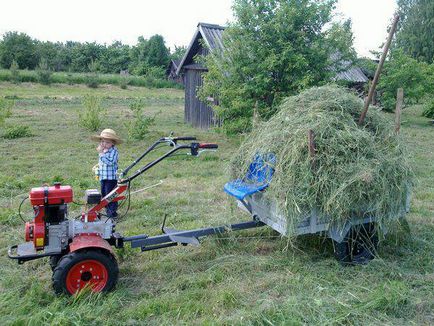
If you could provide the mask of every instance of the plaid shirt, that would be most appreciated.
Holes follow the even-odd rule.
[[[99,154],[99,170],[98,172],[99,180],[117,180],[117,176],[116,176],[118,168],[118,151],[114,145],[105,153]]]

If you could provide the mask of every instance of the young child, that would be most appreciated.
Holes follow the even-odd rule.
[[[110,129],[104,129],[100,134],[92,137],[93,140],[100,142],[97,148],[99,154],[98,171],[98,175],[101,185],[101,194],[103,198],[116,187],[117,183],[118,155],[119,157],[118,151],[115,145],[122,143],[122,141],[116,134],[114,130]],[[117,216],[117,212],[118,202],[112,202],[107,205],[106,210],[107,217],[116,218]]]

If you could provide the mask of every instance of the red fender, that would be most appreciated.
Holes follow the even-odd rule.
[[[69,246],[70,250],[70,252],[72,252],[83,249],[90,248],[100,248],[106,250],[112,254],[114,255],[114,252],[112,248],[108,242],[104,239],[97,235],[76,235],[78,236],[74,237],[72,242]]]

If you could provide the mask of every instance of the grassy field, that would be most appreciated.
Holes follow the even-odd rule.
[[[230,223],[248,219],[221,190],[228,180],[226,168],[240,141],[215,132],[197,130],[183,124],[183,91],[173,89],[151,89],[130,87],[125,91],[116,86],[102,86],[94,91],[82,85],[45,87],[40,85],[0,83],[0,97],[16,98],[14,113],[7,123],[29,126],[33,136],[10,140],[0,138],[0,233],[0,325],[80,325],[84,324],[109,325],[237,324],[242,325],[316,324],[375,325],[432,325],[434,321],[434,142],[434,127],[420,116],[420,107],[414,107],[404,111],[402,133],[409,144],[418,181],[412,199],[412,208],[408,218],[410,233],[397,224],[381,244],[377,258],[366,266],[342,267],[335,260],[330,242],[315,236],[300,237],[290,244],[269,228],[230,233],[224,236],[204,238],[200,247],[178,247],[144,253],[128,248],[117,250],[120,278],[115,291],[106,295],[81,294],[75,297],[55,297],[51,287],[51,270],[45,258],[21,265],[7,258],[7,246],[23,241],[23,222],[17,214],[19,204],[32,187],[57,181],[73,186],[76,201],[81,201],[85,189],[98,187],[90,169],[97,161],[96,144],[89,140],[91,133],[80,128],[77,123],[82,96],[89,93],[100,94],[107,111],[105,126],[115,129],[121,136],[126,137],[125,121],[132,117],[127,105],[136,97],[144,98],[147,113],[158,116],[146,141],[129,141],[119,146],[121,168],[126,166],[156,139],[173,131],[178,135],[195,135],[202,141],[217,142],[220,146],[218,152],[205,154],[197,158],[178,156],[164,162],[133,182],[132,191],[164,180],[162,185],[133,195],[129,214],[118,225],[118,230],[125,235],[144,233],[151,235],[158,234],[163,215],[167,214],[169,227],[185,229]],[[25,202],[23,212],[24,219],[31,219],[29,204]],[[79,205],[71,205],[70,217],[81,211]]]
[[[127,76],[122,76],[119,74],[102,74],[100,73],[92,78],[99,84],[122,85],[122,84],[132,86],[142,86],[154,88],[181,88],[181,86],[171,81],[164,79],[158,79],[150,77],[138,76],[131,75]],[[85,73],[52,72],[49,79],[51,83],[67,84],[71,85],[76,84],[89,84],[89,77],[93,74]],[[36,83],[40,81],[37,70],[18,70],[18,80],[22,82],[31,82]],[[10,70],[6,69],[0,69],[0,81],[7,81],[11,82],[15,80],[12,75]]]

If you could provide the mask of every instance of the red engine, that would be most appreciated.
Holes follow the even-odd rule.
[[[29,195],[30,202],[34,209],[35,217],[32,222],[27,222],[25,226],[25,241],[33,241],[33,242],[36,249],[42,249],[46,244],[46,223],[53,224],[57,224],[63,221],[67,214],[67,203],[73,202],[73,194],[71,186],[63,186],[59,183],[55,183],[54,186],[47,186],[32,188]]]

